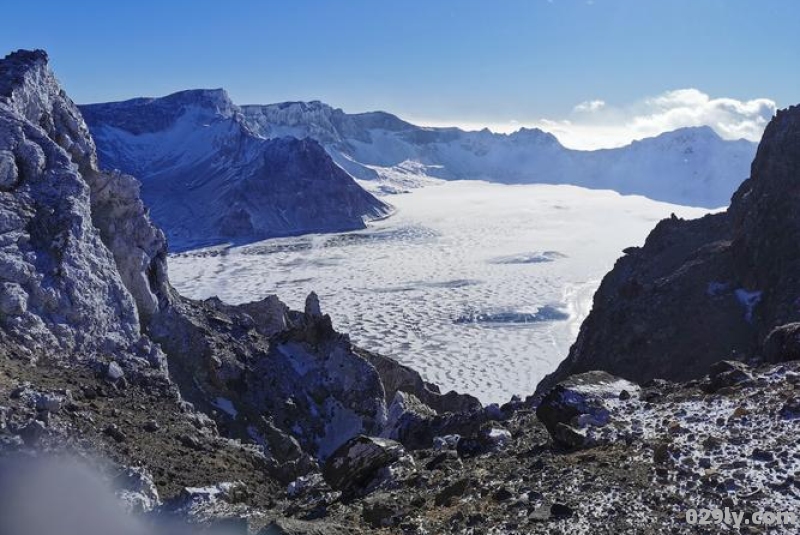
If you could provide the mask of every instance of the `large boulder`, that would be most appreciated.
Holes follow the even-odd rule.
[[[774,363],[795,360],[800,360],[800,322],[794,322],[777,327],[771,331],[765,340],[763,350],[763,357],[768,362]]]
[[[634,394],[639,390],[639,386],[601,371],[594,371],[573,376],[559,383],[545,394],[536,410],[537,416],[547,429],[553,439],[558,445],[568,448],[580,448],[594,445],[594,429],[606,426],[611,422],[612,414],[610,404]]]
[[[327,483],[333,488],[341,491],[345,496],[356,494],[368,488],[383,469],[394,463],[407,455],[403,446],[398,442],[386,439],[361,435],[345,443],[330,456],[323,467],[323,475]]]

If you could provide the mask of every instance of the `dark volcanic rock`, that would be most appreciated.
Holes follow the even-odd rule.
[[[357,351],[372,364],[378,372],[385,389],[387,405],[394,400],[396,392],[403,392],[411,394],[424,404],[440,413],[458,413],[474,411],[482,408],[480,401],[473,396],[452,391],[442,394],[436,385],[424,381],[418,372],[387,357],[362,350]]]
[[[177,297],[155,317],[150,326],[151,336],[160,343],[170,357],[170,373],[187,399],[206,412],[213,412],[220,425],[224,425],[230,434],[244,440],[255,440],[267,447],[281,464],[297,463],[296,473],[286,472],[292,479],[304,471],[300,468],[309,464],[302,452],[324,459],[343,443],[360,433],[380,434],[386,419],[384,392],[378,373],[369,363],[355,352],[348,338],[333,330],[329,317],[296,313],[290,314],[282,303],[271,299],[240,306],[229,306],[214,298],[199,302]],[[260,323],[247,313],[257,310]],[[294,437],[303,451],[293,445]]]
[[[323,467],[323,475],[325,479],[332,488],[341,490],[346,494],[351,494],[364,488],[368,485],[381,469],[400,459],[405,453],[403,446],[396,441],[361,435],[352,439],[343,445],[330,456]]]
[[[796,322],[780,326],[771,331],[765,340],[762,355],[767,362],[780,362],[792,360],[800,360],[800,322]]]
[[[741,184],[727,211],[687,222],[673,217],[658,224],[641,248],[629,249],[603,281],[594,298],[594,306],[566,360],[538,388],[542,392],[566,376],[598,368],[640,383],[656,377],[683,381],[701,376],[711,364],[721,359],[739,360],[762,355],[774,361],[795,356],[794,328],[787,327],[773,334],[766,345],[765,338],[777,328],[800,320],[800,179],[800,106],[780,111],[767,127],[752,166],[751,177]]]
[[[553,438],[559,445],[569,448],[577,448],[592,445],[592,439],[586,435],[589,427],[602,427],[610,423],[611,415],[606,403],[610,400],[618,400],[622,391],[631,392],[639,389],[635,385],[604,372],[595,371],[573,376],[559,383],[545,394],[535,412]]]
[[[749,370],[748,366],[742,362],[736,361],[721,361],[711,366],[709,370],[709,379],[706,385],[706,390],[710,392],[715,392],[726,387],[731,387],[749,384],[753,382],[753,377]]]

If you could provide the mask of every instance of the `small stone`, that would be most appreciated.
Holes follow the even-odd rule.
[[[789,420],[793,420],[800,419],[800,398],[791,398],[784,404],[780,411],[780,415],[782,419]]]
[[[672,435],[677,435],[686,432],[686,429],[678,422],[671,422],[668,428],[668,432]]]
[[[573,509],[568,506],[564,504],[558,503],[553,503],[550,508],[550,512],[553,517],[558,518],[570,518],[573,514]]]
[[[759,448],[755,448],[752,453],[751,456],[754,460],[762,462],[770,462],[774,460],[774,456],[772,452],[764,450]]]
[[[717,438],[712,436],[708,436],[703,440],[702,444],[705,450],[713,450],[719,448],[722,444],[721,440]]]
[[[509,500],[513,497],[513,493],[505,487],[502,487],[494,493],[492,497],[496,501],[501,502]]]
[[[62,405],[62,398],[54,395],[48,394],[44,394],[37,397],[36,402],[36,406],[37,410],[42,411],[47,411],[51,413],[56,413],[60,412]]]
[[[426,469],[430,471],[453,464],[461,465],[462,464],[460,459],[455,451],[450,450],[446,451],[443,451],[434,456],[434,458],[426,464]]]
[[[740,406],[735,409],[732,416],[734,418],[741,418],[750,414],[750,412],[747,408]]]
[[[531,512],[529,516],[529,520],[536,522],[544,522],[550,520],[551,516],[551,508],[547,506],[541,506],[543,507],[538,507]]]
[[[669,461],[670,457],[670,449],[668,444],[664,443],[660,443],[654,448],[653,459],[655,463],[659,464],[663,464]]]
[[[107,378],[113,381],[118,381],[124,377],[124,372],[119,364],[112,360],[108,365],[106,374]]]
[[[455,498],[463,496],[469,487],[471,482],[465,478],[457,481],[446,487],[435,496],[434,503],[438,506],[450,506]]]
[[[195,450],[199,450],[203,448],[199,440],[194,436],[189,435],[185,434],[180,436],[179,440],[183,446]]]
[[[116,424],[110,424],[104,428],[103,433],[113,439],[118,443],[123,442],[127,440],[127,436],[122,432]]]
[[[620,391],[619,395],[619,399],[623,401],[629,400],[631,397],[630,391],[624,389]]]
[[[155,432],[159,430],[160,426],[157,421],[153,420],[149,420],[143,425],[143,429],[148,432]]]
[[[433,446],[434,450],[452,449],[456,448],[461,436],[457,434],[453,434],[449,435],[439,436],[434,437],[433,442]]]
[[[41,421],[33,419],[29,422],[20,430],[19,434],[23,441],[28,446],[35,446],[46,432],[46,427]]]
[[[380,497],[368,499],[364,505],[362,512],[362,517],[371,527],[375,528],[390,527],[396,525],[406,515],[397,502],[385,497],[381,496]]]

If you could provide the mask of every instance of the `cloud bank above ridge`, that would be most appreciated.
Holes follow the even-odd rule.
[[[777,108],[776,102],[767,98],[758,98],[750,100],[739,100],[731,98],[715,98],[695,88],[688,88],[669,91],[628,104],[614,105],[600,99],[594,99],[576,104],[570,114],[563,118],[544,118],[534,121],[511,121],[504,123],[483,124],[478,122],[454,123],[459,127],[470,130],[487,127],[494,132],[511,133],[522,127],[537,128],[553,133],[567,148],[590,150],[623,146],[635,140],[654,136],[683,127],[710,126],[724,139],[745,139],[757,142]],[[420,121],[422,125],[431,126],[444,125],[439,121]]]

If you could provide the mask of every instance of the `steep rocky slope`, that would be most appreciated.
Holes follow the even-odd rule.
[[[200,244],[252,240],[302,233],[362,229],[366,220],[382,217],[391,212],[389,207],[365,191],[333,162],[319,144],[310,139],[299,140],[292,138],[265,140],[254,134],[245,123],[242,114],[223,90],[194,90],[177,93],[161,98],[143,98],[122,102],[81,106],[81,110],[97,143],[101,166],[134,174],[142,180],[142,195],[155,222],[165,230],[173,250]]]
[[[358,178],[373,180],[379,186],[389,188],[424,182],[426,177],[449,179],[480,179],[504,183],[531,183],[568,184],[599,189],[612,189],[624,194],[637,194],[672,203],[716,208],[727,205],[731,194],[747,174],[747,169],[755,151],[755,144],[747,141],[724,141],[710,128],[684,128],[616,149],[592,151],[569,150],[562,146],[554,136],[537,129],[522,129],[510,135],[492,133],[488,130],[469,132],[454,128],[422,128],[383,112],[349,114],[317,101],[243,106],[242,111],[252,129],[268,139],[288,135],[300,138],[308,137],[319,141],[339,165]]]
[[[777,350],[786,351],[796,343],[794,322],[800,320],[798,272],[800,256],[798,212],[800,194],[800,107],[780,111],[767,127],[752,166],[751,177],[738,188],[727,211],[687,222],[676,218],[659,222],[642,248],[630,248],[603,281],[594,298],[594,306],[567,358],[541,387],[540,391],[569,375],[599,368],[638,382],[656,378],[684,380],[701,376],[712,362],[722,359],[772,359]]]
[[[410,372],[386,359],[380,372],[342,335],[335,333],[313,294],[304,313],[290,311],[273,296],[259,302],[232,307],[215,300],[196,302],[181,297],[168,285],[165,236],[152,224],[138,195],[138,183],[130,176],[99,171],[93,142],[78,109],[60,88],[42,51],[19,51],[0,61],[0,181],[2,236],[0,258],[0,457],[21,450],[51,450],[103,455],[123,471],[135,465],[154,477],[154,488],[162,499],[178,498],[187,486],[217,485],[232,478],[249,487],[248,502],[264,508],[272,502],[276,483],[319,470],[319,463],[344,442],[360,433],[390,433],[384,378],[397,371]],[[433,405],[439,396],[415,374],[403,387],[410,393],[420,384]],[[481,406],[471,397],[454,395],[446,398],[468,410]]]
[[[43,52],[17,52],[0,61],[0,192],[2,196],[0,289],[0,533],[39,535],[55,530],[64,535],[212,533],[318,535],[366,534],[699,533],[686,517],[690,509],[726,509],[736,514],[699,531],[761,533],[764,527],[743,522],[757,512],[796,511],[799,503],[800,452],[796,445],[800,367],[797,361],[752,367],[736,361],[714,363],[708,375],[682,384],[657,380],[638,385],[600,371],[573,376],[544,392],[540,404],[515,399],[502,406],[482,407],[468,396],[441,393],[412,370],[352,346],[346,336],[335,332],[313,293],[302,312],[290,310],[275,297],[239,306],[181,298],[169,285],[164,262],[165,240],[146,215],[131,177],[97,171],[91,139],[76,108],[57,85]],[[720,283],[709,288],[732,303],[721,305],[719,325],[736,310],[756,340],[769,332],[761,353],[775,362],[798,358],[794,319],[794,227],[791,213],[772,210],[794,208],[800,133],[797,108],[780,114],[767,130],[751,180],[743,185],[729,213],[690,222],[663,222],[642,251],[658,243],[671,254],[676,289],[688,271],[742,276],[738,284],[776,284],[775,292],[764,291],[759,302]],[[102,476],[101,486],[63,458],[66,454]],[[771,526],[773,533],[796,533],[796,523]],[[619,298],[648,295],[634,285]],[[754,268],[766,255],[777,263]],[[643,328],[658,329],[643,317]]]

